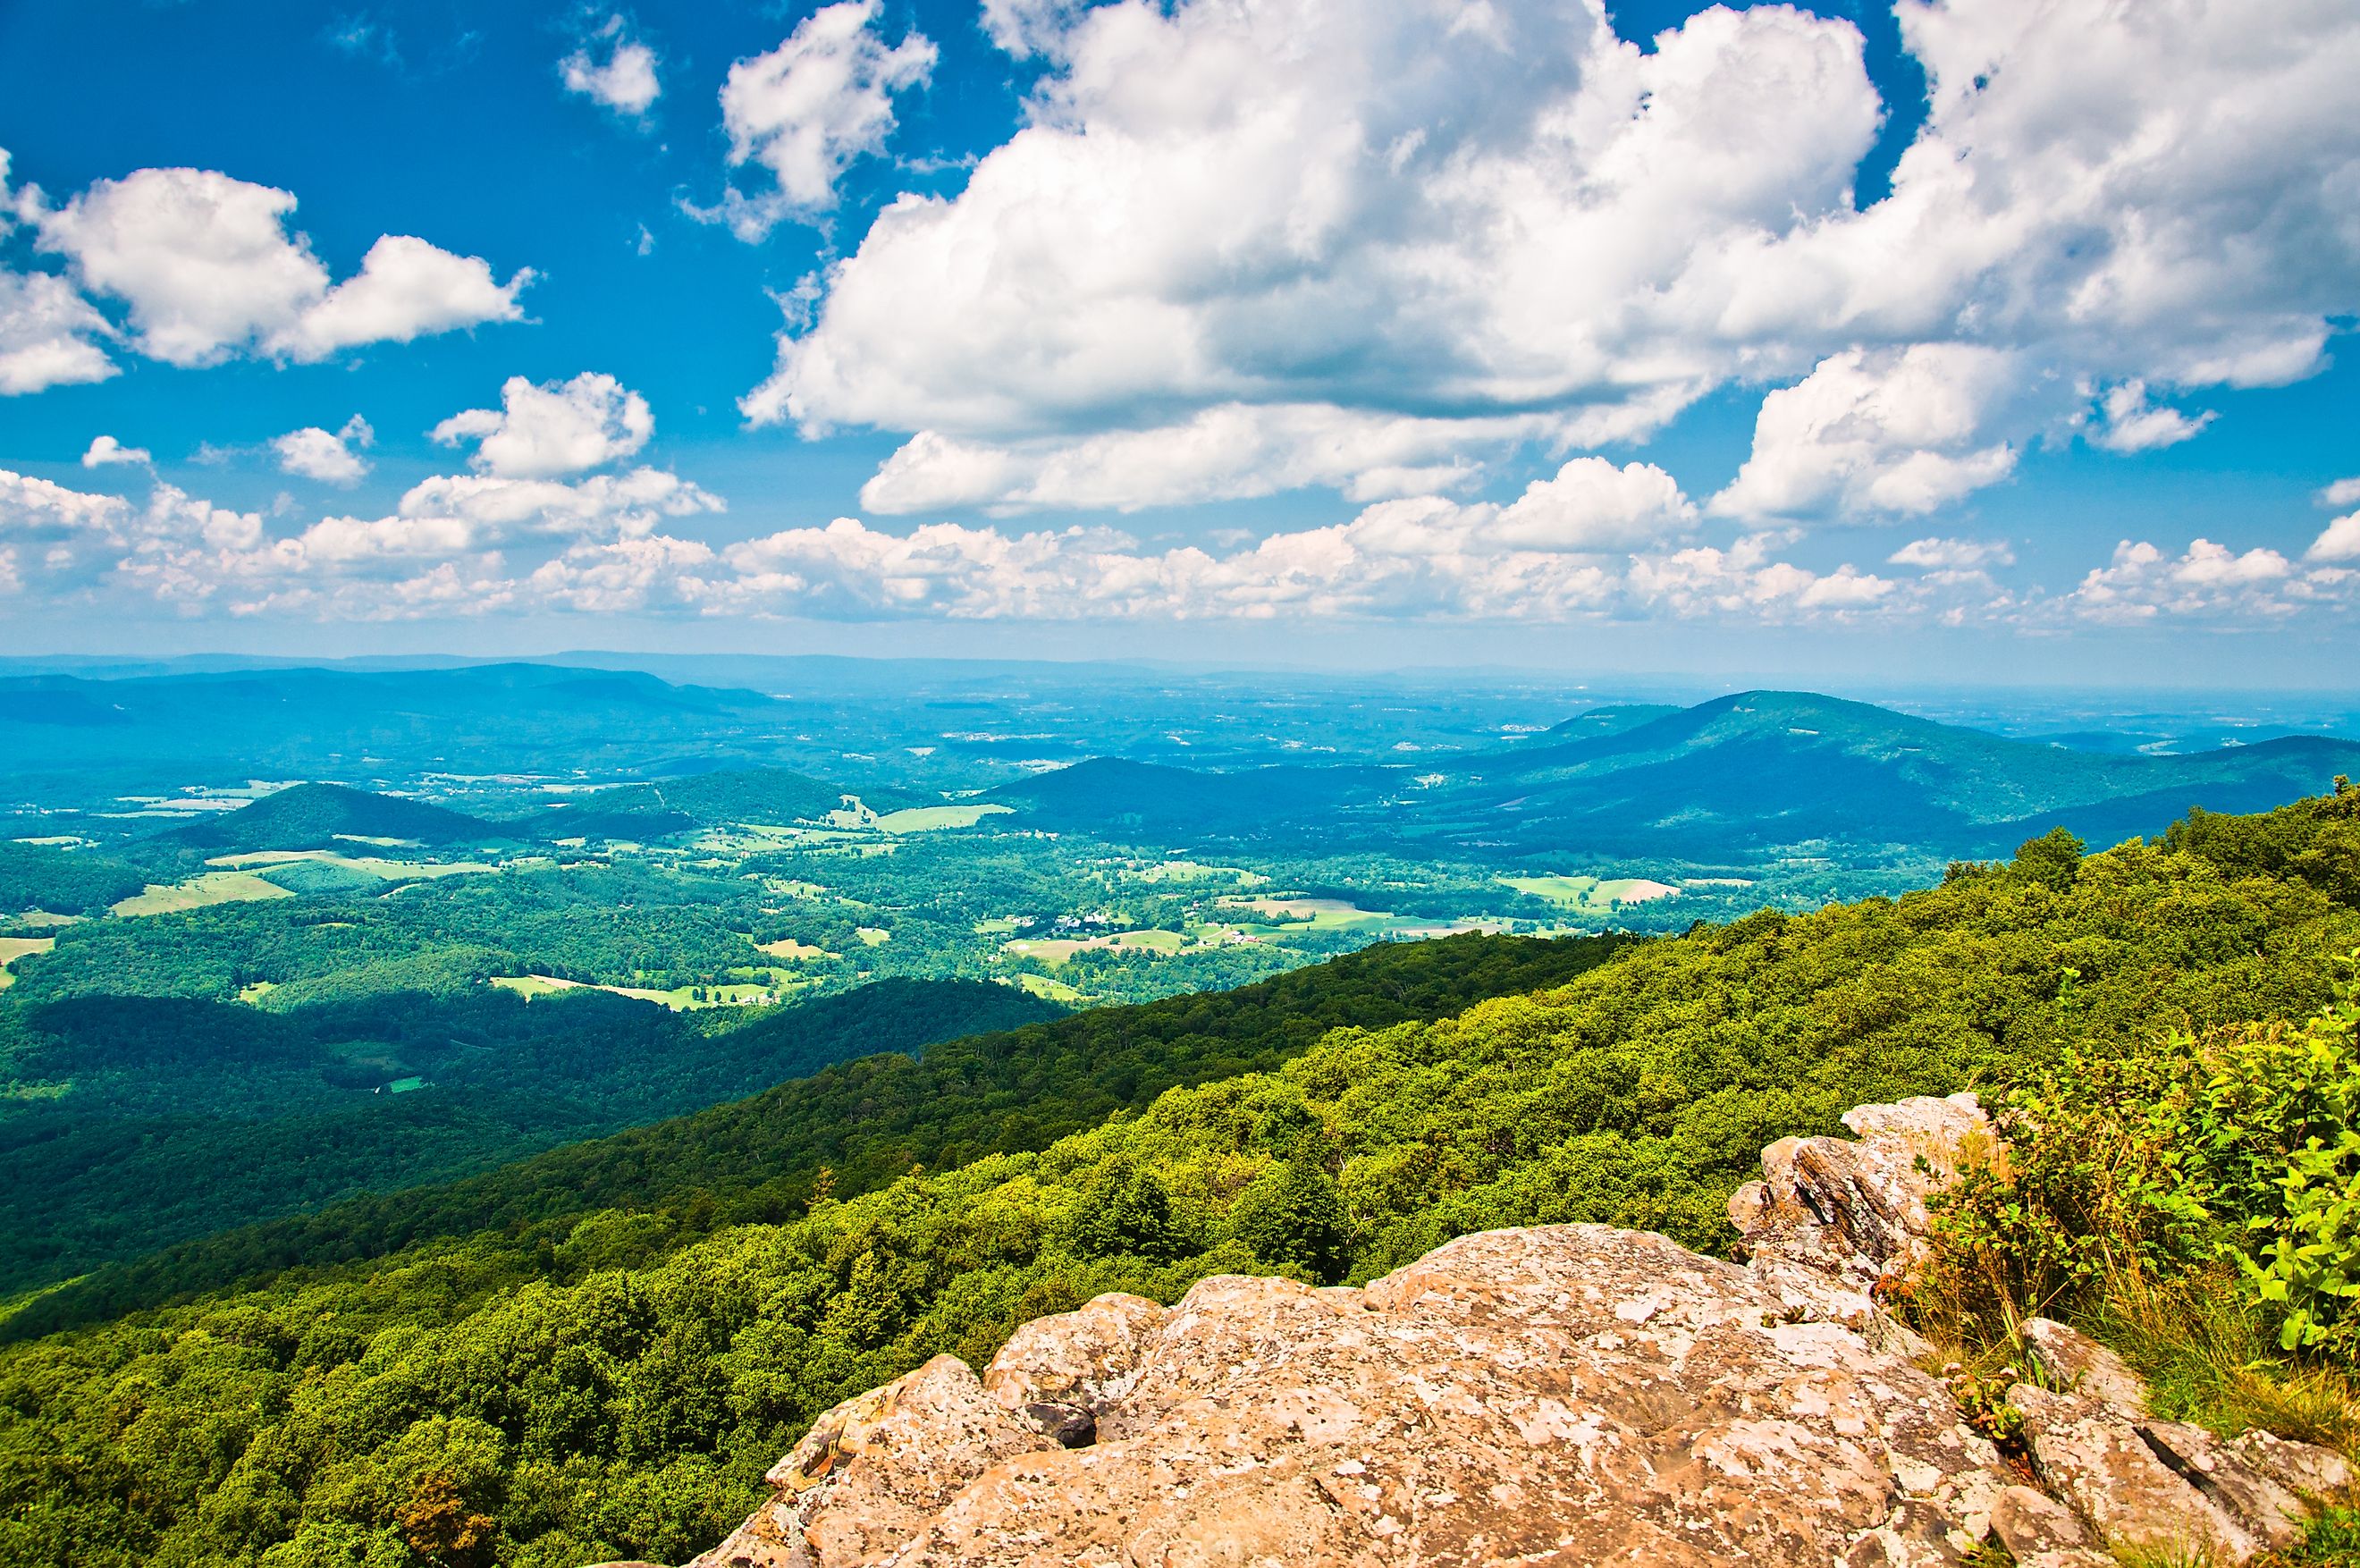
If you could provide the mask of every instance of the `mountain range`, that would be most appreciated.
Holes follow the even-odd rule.
[[[1804,848],[1905,846],[1939,854],[1994,854],[2059,825],[2097,844],[2158,830],[2191,807],[2251,812],[2325,789],[2336,774],[2360,772],[2360,741],[2294,736],[2181,756],[2111,755],[2007,738],[1812,693],[1745,692],[1683,708],[1602,707],[1517,745],[1424,759],[1412,765],[1277,766],[1215,774],[1107,757],[991,790],[1024,824],[1054,829],[1212,840],[1287,839],[1500,854],[1582,851],[1705,861]]]

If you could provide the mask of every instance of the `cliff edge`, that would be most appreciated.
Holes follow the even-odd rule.
[[[1119,1294],[1022,1327],[981,1376],[947,1355],[828,1412],[768,1476],[775,1497],[692,1568],[1309,1563],[1951,1564],[1996,1540],[2026,1568],[2100,1568],[2108,1541],[2245,1560],[2296,1539],[2311,1497],[2351,1485],[2339,1455],[2253,1432],[2233,1440],[2147,1418],[2136,1377],[2074,1331],[2037,1320],[2026,1335],[2049,1387],[2016,1389],[2027,1441],[2008,1457],[1966,1423],[1944,1381],[1919,1365],[1931,1349],[1879,1307],[1876,1285],[1920,1261],[1929,1194],[1964,1162],[2005,1157],[1971,1095],[1858,1108],[1845,1118],[1857,1138],[1786,1139],[1763,1154],[1764,1178],[1731,1201],[1750,1259],[1743,1266],[1692,1253],[1660,1236],[1593,1225],[1546,1226],[1467,1235],[1360,1289],[1235,1276],[1203,1279],[1173,1308]]]

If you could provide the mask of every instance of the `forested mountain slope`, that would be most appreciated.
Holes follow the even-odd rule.
[[[2329,996],[2329,956],[2360,943],[2360,793],[2346,788],[2253,821],[2191,820],[2161,845],[2133,843],[2088,858],[2062,834],[2030,842],[2007,864],[1958,867],[1938,888],[1791,916],[1771,914],[1635,947],[1565,985],[1432,1021],[1335,1032],[1280,1068],[1190,1086],[1044,1149],[912,1173],[851,1201],[814,1190],[805,1213],[678,1243],[668,1217],[617,1210],[580,1217],[535,1261],[494,1232],[103,1325],[0,1352],[0,1442],[7,1499],[0,1552],[12,1562],[459,1564],[470,1557],[535,1568],[629,1556],[681,1561],[719,1538],[759,1497],[759,1475],[827,1405],[948,1350],[980,1363],[1015,1323],[1117,1288],[1168,1299],[1207,1272],[1284,1270],[1318,1280],[1364,1278],[1459,1231],[1581,1219],[1652,1228],[1708,1247],[1731,1240],[1721,1200],[1782,1134],[1830,1132],[1850,1104],[1959,1087],[2073,1047],[2106,1054],[2180,1028],[2308,1014]]]
[[[2184,756],[2105,755],[2012,739],[1809,693],[1748,692],[1680,709],[1605,708],[1571,719],[1524,745],[1427,757],[1400,767],[1275,767],[1220,774],[1099,759],[994,791],[1029,824],[1103,832],[1124,826],[1211,840],[1385,845],[1410,851],[1525,855],[1577,853],[1700,862],[1748,860],[1787,850],[1905,850],[1933,856],[2001,853],[2026,836],[2060,825],[2100,842],[2159,830],[2192,807],[2232,812],[2271,808],[2360,766],[2360,742],[2298,736]]]
[[[419,802],[331,784],[300,784],[268,795],[249,805],[174,828],[158,837],[160,843],[202,850],[206,855],[331,848],[344,841],[375,839],[437,847],[508,837],[502,828],[453,811]]]
[[[233,1231],[97,1272],[36,1300],[0,1326],[10,1338],[104,1316],[272,1270],[376,1257],[425,1239],[490,1230],[519,1236],[529,1258],[578,1213],[617,1206],[667,1212],[665,1229],[698,1230],[801,1212],[824,1166],[833,1191],[846,1195],[887,1184],[916,1165],[955,1166],[987,1153],[1034,1149],[1123,1109],[1141,1109],[1169,1087],[1273,1067],[1338,1026],[1373,1027],[1451,1014],[1480,1000],[1558,983],[1613,956],[1630,938],[1546,941],[1472,935],[1434,942],[1380,946],[1240,989],[1029,1022],[1056,1010],[1011,988],[956,982],[888,981],[795,1008],[716,1037],[716,1045],[782,1082],[751,1098],[562,1148],[463,1180],[349,1200],[318,1212]],[[26,1189],[0,1214],[0,1227],[33,1237],[94,1213],[137,1212],[152,1228],[158,1221],[144,1205],[109,1203],[92,1185],[116,1186],[105,1169]],[[603,1020],[643,1023],[644,1005],[602,997],[535,1003],[551,1045],[582,1057],[581,1076],[598,1075]],[[448,1112],[421,1107],[413,1118],[379,1119],[388,1135],[432,1144]],[[47,1175],[69,1176],[81,1147],[71,1139],[16,1158]],[[686,1019],[650,1054],[688,1053],[696,1033]],[[143,1147],[133,1168],[154,1179],[159,1162]],[[183,1159],[164,1175],[191,1177]]]
[[[87,995],[33,1008],[20,1035],[0,1036],[15,1080],[71,1089],[27,1096],[0,1121],[0,1292],[16,1292],[230,1226],[482,1170],[542,1149],[713,1104],[860,1056],[916,1051],[937,1040],[1054,1017],[1062,1010],[1011,988],[973,981],[898,980],[777,1009],[742,1025],[587,989],[530,1001],[486,986],[438,996],[410,991],[277,1013],[197,998]]]

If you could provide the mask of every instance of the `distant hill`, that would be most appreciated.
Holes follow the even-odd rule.
[[[926,802],[902,790],[826,782],[786,769],[742,769],[704,773],[596,791],[510,824],[511,829],[530,837],[651,838],[693,828],[748,823],[781,825],[817,820],[842,806],[846,795],[857,795],[867,806],[880,813]]]
[[[1633,704],[1629,705],[1611,705],[1590,709],[1551,727],[1544,735],[1560,740],[1615,734],[1679,713],[1681,709],[1672,705]]]
[[[264,1273],[379,1256],[424,1239],[492,1232],[530,1257],[535,1234],[563,1234],[566,1217],[620,1204],[702,1228],[804,1212],[823,1167],[839,1198],[889,1185],[918,1165],[945,1169],[996,1150],[1031,1149],[1153,1102],[1165,1089],[1277,1067],[1339,1027],[1375,1028],[1451,1014],[1478,1000],[1562,984],[1637,944],[1619,936],[1556,940],[1469,934],[1428,942],[1383,944],[1240,988],[1065,1014],[1008,986],[890,981],[796,1007],[721,1037],[716,1047],[755,1058],[776,1088],[673,1119],[553,1149],[462,1179],[351,1201],[184,1244],[135,1261],[108,1265],[25,1304],[0,1322],[0,1343]],[[37,1182],[16,1203],[46,1212],[93,1201],[66,1183]],[[549,1022],[575,1016],[572,1004],[533,1003]],[[28,1230],[0,1198],[0,1219]],[[594,1012],[623,1017],[624,1003]]]
[[[1017,809],[1039,825],[1115,835],[1135,831],[1183,837],[1203,834],[1250,839],[1343,808],[1375,803],[1402,771],[1374,767],[1276,766],[1229,773],[1208,773],[1112,758],[1098,758],[989,790],[981,798]]]
[[[1513,748],[1422,758],[1415,767],[1273,768],[1218,774],[1100,758],[991,792],[1034,827],[1178,839],[1281,840],[1305,849],[1368,846],[1514,854],[1592,853],[1710,862],[1800,846],[1910,849],[1931,856],[1994,854],[2057,825],[2102,844],[2159,830],[2192,806],[2230,813],[2263,810],[2324,789],[2337,773],[2360,773],[2360,741],[2295,736],[2185,755],[2119,755],[2003,737],[1812,693],[1747,692],[1677,710],[1636,707],[1594,709]]]
[[[344,847],[356,839],[388,839],[433,847],[509,837],[508,830],[468,816],[426,804],[330,784],[306,784],[279,791],[244,807],[183,825],[157,836],[158,842],[201,850],[210,854]]]
[[[640,767],[670,755],[696,755],[705,768],[720,759],[764,753],[783,707],[772,696],[750,691],[674,685],[642,673],[512,663],[451,669],[366,670],[294,667],[88,679],[70,674],[0,675],[0,776],[109,774],[127,792],[144,780],[151,791],[188,780],[361,773],[392,778],[432,771],[608,773]]]
[[[0,1128],[10,1181],[0,1184],[0,1295],[214,1231],[355,1197],[453,1179],[568,1142],[710,1106],[877,1052],[915,1053],[937,1041],[1060,1018],[1065,1010],[1011,987],[977,981],[894,979],[770,1011],[736,1027],[588,988],[529,1002],[486,986],[441,997],[412,992],[274,1013],[196,998],[79,996],[39,1007],[28,1038],[34,1071],[74,1085],[63,1097],[20,1107]],[[123,1079],[173,1084],[180,1099],[167,1106],[108,1091]],[[415,1093],[377,1093],[379,1085],[413,1074],[429,1086]],[[388,1223],[414,1214],[402,1200],[382,1200]]]

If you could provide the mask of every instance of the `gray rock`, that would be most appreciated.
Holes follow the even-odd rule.
[[[2096,1545],[2087,1527],[2070,1508],[2032,1487],[2011,1485],[1994,1501],[1991,1514],[1991,1532],[2018,1563],[2040,1554],[2089,1550]]]
[[[2185,1479],[2132,1424],[2102,1400],[2084,1395],[2061,1395],[2018,1384],[2007,1398],[2024,1415],[2035,1468],[2049,1491],[2070,1505],[2112,1544],[2157,1551],[2200,1552],[2227,1563],[2244,1563],[2257,1553],[2262,1545],[2251,1529]]]
[[[2273,1551],[2285,1551],[2297,1544],[2304,1534],[2309,1510],[2301,1497],[2254,1465],[2209,1431],[2185,1423],[2148,1420],[2136,1423],[2136,1430],[2157,1453],[2195,1488],[2241,1522]]]
[[[2230,1439],[2227,1446],[2244,1461],[2289,1489],[2306,1497],[2320,1497],[2342,1492],[2355,1485],[2353,1471],[2342,1455],[2323,1447],[2287,1440],[2257,1429]]]
[[[2341,1489],[2352,1477],[2336,1454],[2252,1432],[2232,1441],[2143,1417],[2144,1391],[2111,1354],[2063,1326],[2036,1321],[2026,1338],[2071,1395],[2015,1388],[2043,1492],[2019,1485],[1919,1360],[1931,1349],[1879,1309],[1873,1290],[1924,1257],[1928,1194],[1969,1163],[2005,1159],[1971,1095],[1857,1109],[1845,1119],[1861,1139],[1783,1139],[1730,1205],[1751,1255],[1743,1268],[1689,1252],[1661,1236],[1590,1225],[1546,1226],[1464,1236],[1360,1290],[1228,1275],[1202,1280],[1173,1309],[1119,1294],[1022,1327],[980,1378],[948,1355],[828,1412],[768,1476],[776,1495],[694,1568],[1046,1568],[1052,1564],[1481,1564],[1518,1562],[1952,1568],[1988,1536],[2027,1568],[2107,1568],[2103,1545],[2137,1546],[2243,1563],[2294,1527],[2302,1495]]]
[[[2144,1417],[2147,1407],[2146,1384],[2114,1353],[2070,1327],[2049,1319],[2035,1317],[2022,1324],[2022,1336],[2028,1353],[2046,1374],[2073,1392],[2095,1398],[2131,1418]]]

